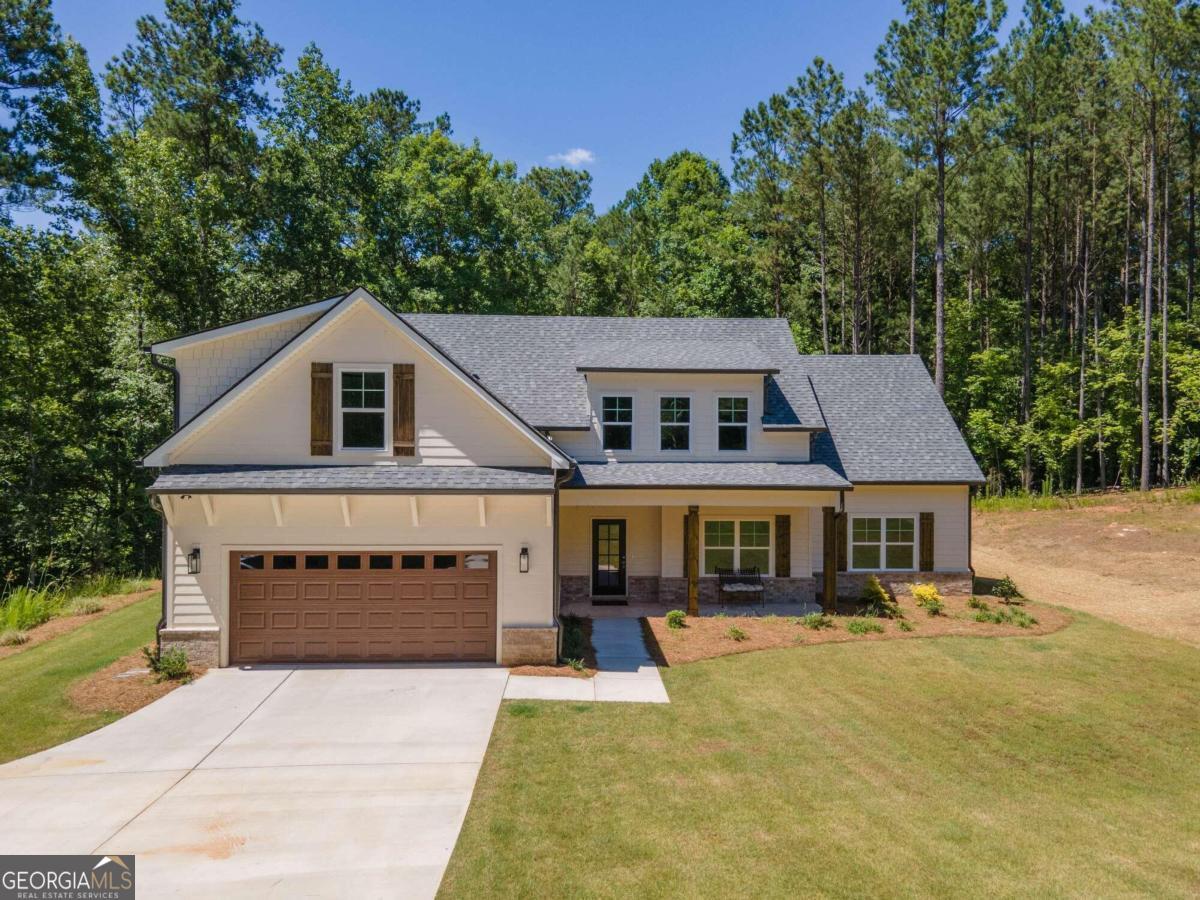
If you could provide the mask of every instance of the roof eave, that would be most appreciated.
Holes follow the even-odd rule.
[[[586,373],[590,372],[601,373],[674,374],[737,374],[770,375],[777,374],[782,370],[778,368],[758,367],[674,367],[588,366],[576,366],[577,371]]]

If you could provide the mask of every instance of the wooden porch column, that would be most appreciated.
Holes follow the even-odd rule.
[[[688,600],[688,614],[696,617],[699,613],[698,595],[699,577],[699,525],[698,506],[688,506],[687,523],[687,544],[686,565]]]
[[[827,613],[836,613],[837,601],[838,541],[837,535],[839,520],[835,507],[827,506],[823,508],[823,560],[822,564],[823,578],[822,609]]]

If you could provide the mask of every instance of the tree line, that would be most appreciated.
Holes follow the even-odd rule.
[[[786,316],[803,353],[920,353],[981,463],[989,492],[1141,487],[1193,479],[1200,459],[1200,335],[1194,315],[1200,16],[1195,2],[1121,2],[1075,17],[1056,0],[1028,0],[1002,39],[1003,4],[986,0],[906,0],[903,17],[885,28],[867,84],[851,88],[833,64],[815,58],[789,86],[749,107],[735,125],[727,163],[685,149],[649,165],[644,175],[611,210],[593,208],[589,173],[565,167],[518,168],[455,136],[449,114],[431,115],[399,88],[358,91],[310,44],[290,69],[261,27],[240,17],[236,0],[167,0],[161,14],[141,17],[124,52],[99,67],[56,23],[48,0],[0,0],[0,562],[9,579],[101,569],[152,571],[157,562],[157,527],[136,461],[171,429],[169,383],[137,350],[149,341],[365,286],[398,310],[589,315]],[[19,210],[38,209],[51,223],[37,228],[13,224]]]

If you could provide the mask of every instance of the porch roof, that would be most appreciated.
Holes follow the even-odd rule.
[[[564,488],[721,488],[807,490],[852,490],[852,484],[828,465],[819,463],[744,462],[603,462],[599,463],[579,463]]]
[[[322,466],[287,465],[181,465],[164,468],[149,489],[149,493],[409,493],[553,493],[555,472],[547,468],[462,466],[389,465]]]

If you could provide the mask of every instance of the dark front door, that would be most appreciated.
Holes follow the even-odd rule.
[[[599,596],[624,596],[626,592],[626,521],[619,519],[593,519],[592,538],[592,594]]]

